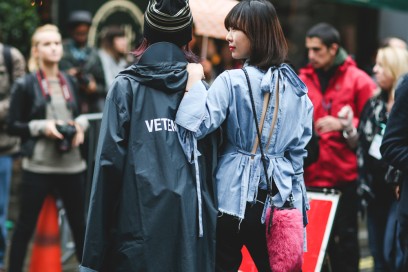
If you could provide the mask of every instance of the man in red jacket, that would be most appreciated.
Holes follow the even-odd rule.
[[[371,97],[376,85],[366,73],[356,67],[356,63],[352,59],[340,45],[340,35],[334,27],[326,23],[319,23],[311,28],[306,34],[306,45],[308,52],[309,64],[300,70],[300,77],[307,86],[309,90],[308,94],[314,106],[314,123],[316,132],[319,136],[319,159],[305,170],[305,181],[307,187],[330,188],[338,189],[341,193],[341,197],[339,203],[328,249],[332,271],[358,271],[359,257],[357,211],[358,213],[358,199],[356,190],[357,168],[356,156],[351,144],[351,139],[356,137],[356,127],[358,123],[358,119],[365,103]],[[354,114],[353,120],[347,120],[340,110],[347,105],[351,108]]]

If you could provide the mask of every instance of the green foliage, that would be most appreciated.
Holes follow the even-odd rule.
[[[0,1],[0,37],[2,42],[13,46],[19,49],[26,58],[29,54],[30,48],[30,42],[31,36],[35,29],[39,24],[39,17],[35,6],[31,6],[31,0],[8,0],[6,1]]]

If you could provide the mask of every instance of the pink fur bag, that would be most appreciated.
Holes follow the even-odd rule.
[[[268,223],[266,223],[266,235],[269,260],[272,272],[297,272],[301,271],[303,262],[303,243],[304,239],[302,214],[297,208],[274,208],[268,208],[266,212],[266,222],[270,222],[270,213],[273,211],[271,224],[269,229]]]

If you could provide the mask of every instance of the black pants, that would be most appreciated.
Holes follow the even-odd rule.
[[[77,174],[39,174],[26,171],[23,171],[23,176],[21,194],[21,206],[17,223],[13,235],[11,245],[9,260],[9,272],[21,272],[23,267],[28,245],[36,226],[37,220],[43,204],[44,200],[48,194],[56,194],[62,199],[71,229],[76,247],[76,256],[80,263],[81,260],[83,247],[85,226],[84,209],[84,182],[83,173]]]
[[[342,186],[337,188],[341,193],[333,226],[331,236],[328,247],[328,253],[330,258],[331,266],[333,272],[339,271],[340,272],[355,272],[359,271],[359,260],[360,256],[358,240],[358,222],[357,218],[358,210],[358,205],[357,186],[356,182],[347,182]]]
[[[398,235],[400,243],[401,248],[403,253],[403,264],[401,268],[398,272],[404,272],[408,271],[408,186],[407,179],[404,179],[400,186],[400,198],[398,202],[398,219],[400,226],[400,231]]]
[[[258,202],[253,205],[247,204],[245,215],[245,219],[241,222],[235,217],[224,214],[218,218],[217,225],[216,261],[216,271],[221,272],[238,271],[242,260],[241,250],[244,245],[246,246],[259,272],[267,272],[271,271],[270,268],[266,242],[266,230],[265,225],[261,223],[261,217],[264,206],[262,203]]]

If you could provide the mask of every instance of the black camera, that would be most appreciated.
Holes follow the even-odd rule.
[[[56,124],[56,128],[58,131],[58,132],[62,134],[64,138],[62,139],[57,140],[57,150],[61,152],[66,152],[70,150],[72,146],[72,140],[75,134],[76,134],[76,130],[75,126],[71,125],[62,125]]]
[[[91,80],[89,74],[84,73],[81,69],[79,69],[77,74],[76,77],[78,81],[79,85],[86,88],[89,84]]]

